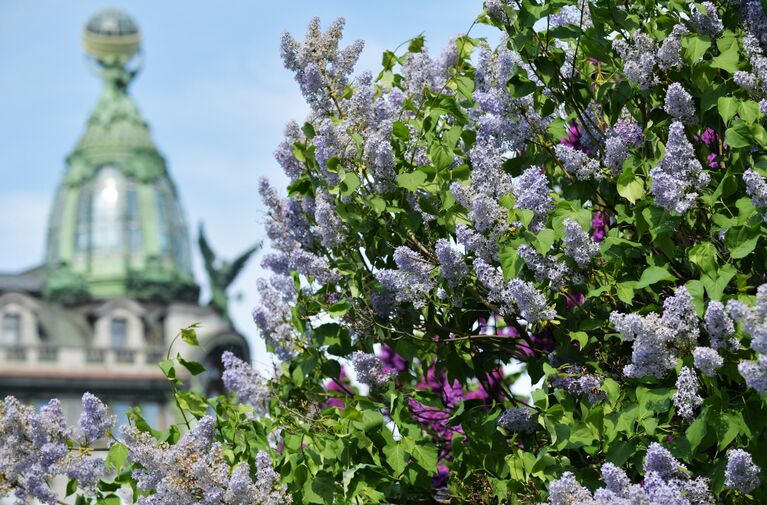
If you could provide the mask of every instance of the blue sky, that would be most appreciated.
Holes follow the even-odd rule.
[[[257,193],[257,178],[265,176],[281,189],[287,181],[271,156],[288,119],[302,120],[307,110],[292,76],[283,69],[279,57],[279,36],[284,30],[302,36],[311,17],[320,16],[324,26],[337,16],[346,17],[345,43],[361,38],[367,43],[356,70],[377,70],[383,49],[393,49],[404,41],[424,31],[431,51],[437,54],[451,37],[466,31],[483,6],[481,0],[390,0],[384,3],[355,0],[271,2],[236,0],[213,2],[172,0],[120,1],[3,0],[0,4],[0,60],[5,70],[0,75],[0,271],[14,271],[38,264],[43,256],[45,228],[53,192],[64,170],[64,158],[73,147],[100,92],[100,80],[89,71],[81,47],[81,30],[88,18],[98,10],[115,7],[126,11],[137,21],[143,33],[144,69],[132,86],[132,93],[152,129],[155,140],[168,160],[192,231],[202,219],[214,248],[225,257],[236,255],[262,236],[264,216]],[[232,304],[234,321],[253,343],[257,361],[264,361],[263,348],[249,314],[256,301],[255,280],[261,274],[257,259],[251,263],[232,289],[243,297]],[[194,251],[198,282],[204,280],[199,255]],[[480,26],[471,32],[476,36],[487,34]]]

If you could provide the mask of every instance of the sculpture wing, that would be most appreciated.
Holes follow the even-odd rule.
[[[227,274],[227,285],[231,284],[243,268],[252,255],[261,249],[262,245],[262,241],[260,241],[244,252],[230,264]]]
[[[203,257],[206,269],[211,274],[214,264],[215,258],[215,254],[209,245],[204,232],[204,226],[200,222],[199,227],[198,242],[199,248]]]

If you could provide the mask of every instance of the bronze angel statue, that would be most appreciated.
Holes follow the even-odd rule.
[[[217,257],[211,248],[205,236],[204,227],[200,223],[198,243],[209,279],[211,293],[210,306],[229,321],[227,289],[244,267],[250,257],[262,247],[262,242],[257,243],[231,262]]]

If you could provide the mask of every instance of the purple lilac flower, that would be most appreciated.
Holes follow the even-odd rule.
[[[676,384],[677,390],[672,399],[678,415],[683,418],[689,421],[694,417],[694,410],[701,405],[703,400],[698,394],[698,380],[694,371],[687,367],[683,367],[680,372]]]
[[[346,226],[339,217],[337,212],[335,203],[327,191],[319,191],[317,195],[314,215],[317,223],[317,231],[322,240],[322,245],[326,247],[331,248],[339,245],[344,241]]]
[[[488,238],[464,224],[460,224],[456,226],[456,240],[459,244],[463,245],[466,250],[473,253],[477,257],[489,262],[498,259],[498,247],[494,240]]]
[[[375,276],[387,290],[394,293],[398,303],[411,302],[415,308],[423,308],[426,303],[426,295],[436,287],[436,282],[431,276],[433,265],[424,259],[422,255],[405,246],[400,246],[395,249],[393,257],[398,269],[394,270],[390,269],[379,270]]]
[[[747,386],[755,390],[761,394],[767,394],[767,355],[763,354],[758,354],[756,360],[745,360],[738,364],[738,371],[745,379]]]
[[[718,143],[720,139],[716,131],[711,128],[706,128],[700,135],[695,137],[696,140],[700,140],[702,142],[708,147],[717,147]]]
[[[709,174],[702,170],[700,162],[696,159],[692,145],[686,137],[683,124],[675,120],[670,127],[668,140],[666,144],[666,152],[659,165],[650,170],[651,184],[651,191],[655,198],[655,204],[662,208],[682,214],[686,212],[695,202],[698,196],[697,192],[706,187],[710,181]]]
[[[590,491],[578,483],[574,475],[570,472],[564,472],[560,478],[551,482],[549,489],[549,504],[552,505],[595,505],[593,497]]]
[[[592,227],[593,231],[592,236],[592,240],[597,243],[603,241],[607,230],[607,226],[609,221],[609,215],[604,211],[600,211],[595,212],[592,219]]]
[[[79,432],[86,442],[93,442],[104,437],[114,425],[116,420],[115,416],[109,415],[106,405],[95,396],[87,392],[82,397],[82,402],[83,410],[79,418]]]
[[[224,371],[222,376],[222,380],[228,391],[236,393],[240,401],[248,403],[261,413],[265,411],[270,396],[269,391],[264,379],[259,372],[254,369],[247,363],[237,357],[229,351],[225,351],[222,355],[222,362],[224,366]]]
[[[623,169],[623,164],[628,157],[628,145],[622,137],[618,136],[609,136],[605,142],[605,152],[603,160],[604,165],[609,168],[613,176],[619,176]]]
[[[285,137],[280,143],[274,153],[274,157],[283,170],[285,174],[289,177],[291,181],[295,181],[305,170],[305,166],[294,157],[293,150],[293,145],[297,142],[302,142],[305,140],[298,125],[295,121],[291,121],[286,126],[284,133]]]
[[[753,463],[751,455],[747,452],[741,449],[730,449],[727,453],[727,465],[725,471],[725,487],[746,493],[754,491],[760,484],[759,474],[761,468]]]
[[[613,125],[611,134],[615,136],[620,136],[627,145],[635,147],[641,145],[644,141],[644,133],[641,126],[639,124],[625,109],[621,114],[621,116],[617,122]]]
[[[558,290],[564,285],[565,277],[569,272],[568,266],[552,257],[545,257],[539,253],[532,247],[526,244],[521,244],[517,250],[519,256],[525,263],[528,268],[533,271],[536,281],[540,281],[546,279],[550,281],[549,287],[553,290]]]
[[[349,381],[345,371],[341,366],[338,378],[335,380],[331,380],[327,382],[324,388],[326,391],[334,393],[341,393],[346,394],[347,392],[344,387]],[[334,408],[345,409],[345,401],[341,398],[331,396],[326,400],[322,406],[322,408]]]
[[[566,137],[560,139],[561,144],[567,147],[583,152],[588,155],[593,155],[593,149],[589,146],[583,145],[581,141],[584,135],[576,121],[572,121],[567,125]]]
[[[665,38],[657,53],[657,62],[660,69],[666,71],[671,69],[680,70],[684,64],[681,53],[681,39],[688,31],[684,25],[680,24],[676,24],[673,28],[671,33]]]
[[[715,349],[726,348],[735,349],[739,344],[738,340],[731,338],[735,331],[734,323],[725,310],[724,306],[720,301],[712,300],[708,306],[704,318],[704,326],[709,335],[711,347]]]
[[[398,373],[405,373],[409,368],[408,362],[391,347],[385,343],[381,347],[379,357],[384,365],[384,369],[392,370]]]
[[[644,465],[644,469],[645,473],[654,472],[664,479],[669,479],[681,477],[687,472],[687,468],[682,464],[665,448],[656,442],[653,442],[647,449]]]

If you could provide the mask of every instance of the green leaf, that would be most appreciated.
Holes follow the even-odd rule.
[[[67,482],[66,488],[66,492],[65,496],[70,496],[76,492],[78,487],[77,481],[73,479],[72,479]]]
[[[737,45],[732,45],[725,51],[713,58],[711,65],[712,68],[718,68],[726,71],[732,74],[736,73],[739,69],[738,64],[740,60]]]
[[[423,50],[425,43],[425,37],[423,34],[419,34],[419,35],[411,39],[408,46],[408,52],[413,53],[419,53]]]
[[[180,354],[177,357],[178,362],[188,370],[194,376],[198,375],[206,370],[203,365],[195,361],[188,361],[184,359]]]
[[[738,110],[738,100],[733,97],[720,97],[717,101],[717,109],[725,124],[727,124],[732,117],[734,117]]]
[[[709,242],[701,242],[692,247],[688,252],[688,257],[692,263],[696,264],[704,273],[712,273],[716,270],[717,262],[717,254],[715,246]]]
[[[112,468],[119,473],[126,464],[128,456],[128,448],[120,442],[113,442],[110,446],[105,462],[107,469]]]
[[[356,188],[360,186],[360,179],[357,174],[350,172],[346,172],[343,177],[340,184],[341,192],[343,196],[348,196],[352,194]]]
[[[759,120],[762,116],[762,114],[758,103],[752,100],[746,100],[740,102],[738,109],[738,114],[747,124],[752,124]]]
[[[699,34],[686,34],[682,39],[682,45],[684,58],[690,65],[701,59],[706,52],[711,46],[711,41],[709,37],[706,37]]]
[[[657,266],[650,266],[644,270],[639,280],[635,286],[636,289],[640,289],[662,281],[673,281],[677,278],[669,272],[665,267]]]
[[[690,424],[685,433],[686,439],[689,441],[691,449],[694,452],[696,448],[700,445],[707,433],[705,414],[703,412]]]
[[[406,189],[412,192],[416,192],[419,187],[427,180],[427,176],[424,172],[420,171],[413,171],[415,172],[399,174],[396,179],[397,179],[398,186]]]
[[[638,200],[643,197],[646,193],[643,180],[632,172],[630,169],[625,169],[618,178],[617,185],[618,193],[633,204]]]
[[[583,350],[586,346],[588,342],[589,338],[588,333],[580,331],[574,332],[570,331],[569,335],[572,341],[578,342],[580,350]]]
[[[186,328],[181,329],[180,333],[183,341],[189,345],[194,346],[198,346],[199,342],[197,336],[196,330],[199,326],[199,323],[196,323]]]
[[[441,143],[434,143],[430,148],[429,152],[432,163],[437,171],[441,171],[452,165],[454,161],[454,155],[451,149],[447,146]]]
[[[402,474],[406,468],[409,456],[402,443],[398,442],[383,447],[383,452],[385,456],[385,461],[394,471],[396,477]]]

